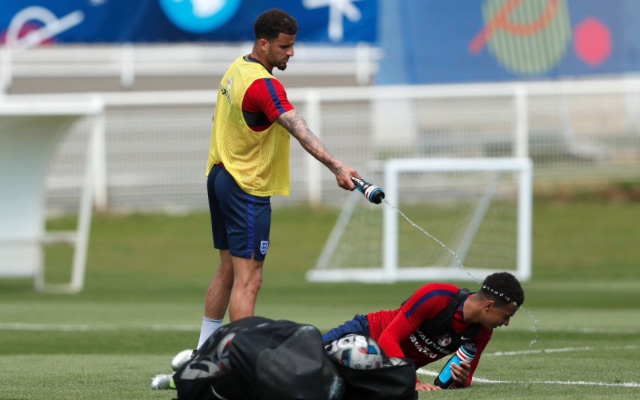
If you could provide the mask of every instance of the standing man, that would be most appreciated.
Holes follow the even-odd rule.
[[[308,153],[325,165],[335,176],[339,187],[348,190],[356,189],[350,177],[361,177],[356,170],[333,157],[288,100],[284,87],[272,74],[274,67],[284,71],[290,58],[294,55],[294,45],[298,28],[296,20],[290,14],[278,9],[271,9],[261,14],[254,23],[255,40],[251,54],[242,56],[232,63],[219,85],[207,167],[207,186],[214,246],[220,253],[220,265],[206,293],[205,308],[198,347],[219,328],[228,309],[231,322],[254,314],[256,299],[262,283],[263,263],[268,249],[271,218],[270,195],[290,195],[290,135],[294,137]],[[180,360],[174,359],[173,364],[180,364]]]
[[[471,385],[473,375],[478,365],[481,355],[492,336],[493,329],[509,325],[510,319],[524,302],[524,291],[516,278],[508,272],[497,272],[486,277],[478,292],[474,293],[451,284],[441,283],[428,283],[419,288],[398,309],[373,312],[366,315],[356,315],[353,319],[323,335],[323,343],[328,344],[347,334],[360,334],[375,339],[388,357],[408,357],[414,362],[417,369],[454,353],[465,343],[474,343],[477,352],[471,364],[462,361],[460,365],[452,365],[452,376],[455,382],[455,387],[460,388]],[[441,390],[438,386],[428,383],[423,383],[418,380],[416,384],[416,391]]]

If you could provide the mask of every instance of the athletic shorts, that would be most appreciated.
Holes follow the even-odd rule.
[[[218,164],[211,169],[207,181],[207,188],[214,248],[221,250],[229,250],[231,255],[248,259],[253,258],[259,261],[264,260],[269,246],[269,239],[271,219],[271,212],[270,197],[260,197],[249,194],[243,191],[224,167]]]
[[[356,315],[352,320],[348,321],[341,325],[331,330],[322,336],[322,341],[324,345],[328,344],[348,334],[358,334],[366,336],[369,336],[370,332],[368,319],[366,315]]]

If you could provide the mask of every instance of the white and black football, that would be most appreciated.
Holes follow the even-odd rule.
[[[331,359],[339,363],[350,368],[357,369],[372,369],[381,368],[383,364],[383,357],[379,345],[372,339],[363,335],[353,334],[349,334],[325,346],[325,350]]]

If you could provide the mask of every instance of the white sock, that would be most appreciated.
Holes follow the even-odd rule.
[[[197,348],[200,348],[205,341],[222,325],[223,320],[216,320],[208,318],[203,315],[201,329],[198,345]]]

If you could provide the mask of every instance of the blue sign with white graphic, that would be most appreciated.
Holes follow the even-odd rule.
[[[8,42],[17,47],[31,47],[45,43],[116,43],[217,41],[232,42],[253,41],[253,23],[262,12],[271,8],[280,8],[288,12],[297,19],[299,27],[297,38],[299,42],[337,43],[377,42],[377,32],[378,0],[140,0],[2,0],[2,11],[0,15],[0,42]]]
[[[214,30],[230,21],[239,9],[242,2],[241,0],[232,0],[226,1],[220,0],[212,1],[208,0],[200,1],[168,0],[160,0],[160,4],[165,14],[175,25],[188,32],[195,33],[206,33]]]

